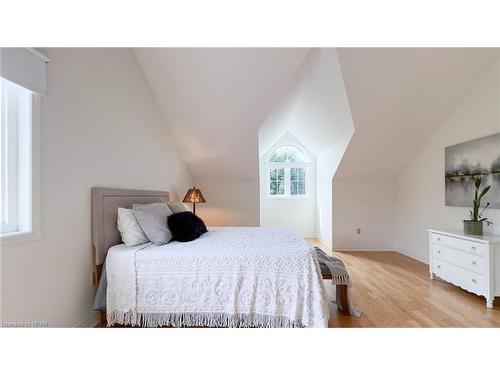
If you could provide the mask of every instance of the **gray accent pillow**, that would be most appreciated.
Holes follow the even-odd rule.
[[[172,238],[172,234],[169,229],[167,223],[167,217],[173,213],[165,202],[157,202],[157,203],[147,204],[133,204],[133,212],[139,224],[149,241],[158,246],[168,243]]]
[[[174,214],[176,213],[188,211],[182,202],[176,202],[170,201],[166,203]]]

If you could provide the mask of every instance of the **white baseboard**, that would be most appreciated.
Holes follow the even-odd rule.
[[[349,251],[394,251],[393,245],[366,245],[338,244],[334,244],[334,251],[342,251],[344,250]]]
[[[81,322],[77,325],[77,328],[92,328],[96,326],[99,322],[99,313],[97,312],[95,312],[85,320]]]
[[[425,257],[413,251],[408,250],[404,249],[398,249],[396,251],[402,254],[411,258],[419,261],[426,264],[429,264],[429,260]]]

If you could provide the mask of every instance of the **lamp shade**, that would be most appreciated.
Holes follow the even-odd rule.
[[[194,187],[189,189],[185,196],[183,200],[184,203],[206,203],[206,201],[202,194],[200,190]]]

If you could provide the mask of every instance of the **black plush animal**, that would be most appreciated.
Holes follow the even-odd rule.
[[[167,219],[167,223],[170,230],[172,234],[174,240],[181,242],[188,242],[196,239],[208,231],[202,219],[197,216],[191,212],[185,211],[186,212],[181,212],[170,215]]]

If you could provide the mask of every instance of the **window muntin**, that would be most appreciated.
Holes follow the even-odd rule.
[[[0,234],[10,234],[20,232],[30,232],[32,228],[32,103],[33,95],[31,91],[0,77]]]

